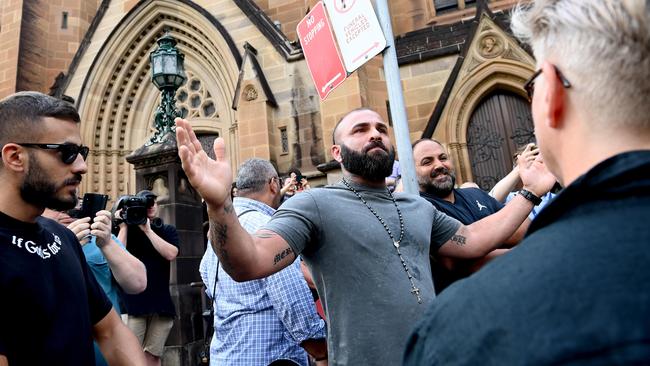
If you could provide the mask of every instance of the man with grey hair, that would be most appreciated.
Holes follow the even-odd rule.
[[[309,365],[305,348],[318,359],[326,359],[325,323],[317,314],[311,293],[301,271],[299,258],[282,271],[265,278],[243,282],[236,282],[225,272],[212,248],[209,244],[200,265],[200,272],[208,294],[214,301],[214,333],[211,343],[211,364],[222,365],[265,366],[280,360],[303,366]],[[243,227],[250,232],[254,232],[268,222],[280,204],[281,194],[281,183],[275,168],[266,160],[254,158],[246,161],[240,166],[236,181],[237,195],[234,199],[233,206]]]
[[[524,86],[532,99],[532,111],[538,144],[548,166],[565,188],[532,222],[526,238],[516,249],[494,261],[477,274],[451,287],[437,299],[411,338],[406,351],[405,365],[458,364],[648,364],[650,360],[650,229],[648,223],[650,208],[650,122],[647,104],[650,99],[650,3],[646,0],[539,0],[515,11],[512,23],[515,34],[531,45],[539,68]]]

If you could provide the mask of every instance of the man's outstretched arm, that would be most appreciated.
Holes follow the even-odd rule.
[[[296,256],[285,240],[274,232],[263,230],[251,235],[241,226],[235,213],[230,194],[230,189],[232,182],[232,170],[225,154],[225,144],[223,138],[217,138],[214,143],[215,160],[211,159],[204,151],[189,122],[183,119],[176,118],[176,133],[178,150],[182,165],[191,185],[198,191],[207,204],[210,225],[209,236],[213,249],[225,271],[235,280],[242,281],[264,277],[276,272],[292,263]]]
[[[439,250],[440,254],[451,257],[464,258],[479,258],[500,247],[508,238],[512,236],[526,219],[534,204],[521,195],[517,195],[501,210],[470,225],[460,227],[450,240],[442,245]],[[550,174],[541,160],[537,160],[529,166],[522,169],[520,173],[525,188],[539,197],[548,192],[555,183],[556,178]]]

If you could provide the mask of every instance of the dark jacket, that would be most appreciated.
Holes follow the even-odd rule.
[[[433,304],[411,338],[405,355],[405,365],[422,365],[497,364],[501,365],[576,364],[602,365],[619,364],[650,364],[650,151],[638,151],[621,154],[600,163],[561,192],[534,220],[524,241],[509,253],[495,260],[476,274],[449,287]]]

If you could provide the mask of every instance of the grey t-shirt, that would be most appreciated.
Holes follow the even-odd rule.
[[[329,365],[400,365],[408,336],[434,297],[434,292],[429,260],[430,242],[438,247],[447,241],[458,229],[461,223],[439,212],[429,203],[418,196],[396,193],[395,197],[404,218],[404,236],[400,249],[423,299],[422,305],[411,292],[411,286],[392,241],[380,222],[350,190],[339,184],[311,190],[296,195],[284,203],[265,227],[283,237],[296,254],[300,254],[310,267],[327,316]],[[352,184],[355,188],[387,223],[395,239],[399,239],[400,231],[397,211],[385,188],[375,189]]]

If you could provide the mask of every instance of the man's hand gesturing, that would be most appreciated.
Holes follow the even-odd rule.
[[[208,205],[208,209],[213,209],[224,206],[230,199],[230,189],[232,182],[232,174],[231,167],[225,155],[225,141],[221,138],[217,138],[214,143],[214,151],[216,160],[211,159],[204,151],[191,126],[188,121],[180,118],[175,118],[178,153],[182,163],[182,167],[186,174],[191,184],[199,193]]]

